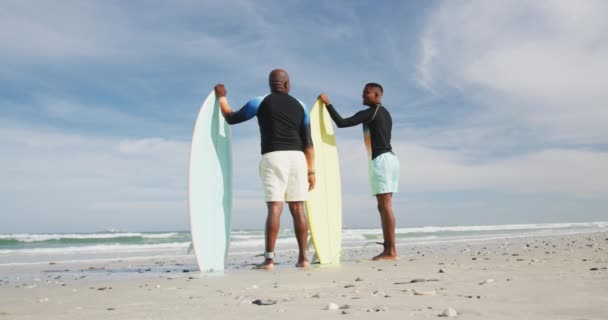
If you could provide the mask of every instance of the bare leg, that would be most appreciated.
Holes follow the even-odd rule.
[[[289,202],[288,204],[293,220],[293,224],[299,250],[298,263],[297,261],[296,267],[305,267],[309,266],[306,254],[306,250],[308,234],[308,225],[306,216],[304,210],[304,206],[303,202]]]
[[[267,202],[268,211],[265,228],[265,252],[274,252],[275,246],[276,241],[280,227],[280,218],[283,208],[283,202]],[[274,258],[266,258],[264,262],[254,267],[254,268],[259,269],[264,269],[269,270],[273,269],[274,265]]]
[[[380,214],[384,240],[384,249],[382,253],[371,259],[374,260],[396,260],[398,259],[395,242],[395,221],[392,206],[392,193],[386,193],[384,194],[377,194],[376,196],[378,204],[378,210]]]

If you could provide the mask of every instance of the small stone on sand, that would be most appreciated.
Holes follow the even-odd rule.
[[[339,308],[339,306],[335,303],[332,302],[328,304],[324,309],[325,310],[338,310]]]
[[[444,310],[443,311],[441,314],[438,315],[441,317],[454,317],[458,316],[458,314],[456,310],[452,308],[448,308]]]
[[[269,305],[273,305],[277,303],[275,300],[267,299],[257,299],[253,301],[250,303],[257,305],[264,306]]]
[[[413,283],[428,282],[432,282],[439,281],[439,279],[414,279],[409,282],[409,283]]]

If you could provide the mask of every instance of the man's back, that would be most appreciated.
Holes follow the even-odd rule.
[[[260,127],[261,138],[262,154],[275,151],[280,151],[291,150],[302,151],[304,147],[312,144],[310,136],[309,121],[309,116],[304,107],[298,100],[286,93],[277,92],[267,95],[261,102],[257,111],[258,122]]]

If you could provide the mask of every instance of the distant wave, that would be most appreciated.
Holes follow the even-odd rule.
[[[463,226],[431,226],[417,227],[397,228],[395,231],[396,234],[429,233],[456,232],[489,231],[505,231],[528,230],[555,229],[578,228],[608,228],[608,222],[587,222],[585,223],[556,223],[534,224],[519,224],[497,225]],[[356,237],[357,235],[368,234],[381,233],[382,229],[345,229],[344,234]]]
[[[42,234],[0,234],[0,255],[25,254],[50,254],[100,252],[107,251],[123,252],[156,249],[187,248],[191,241],[190,232],[104,232],[102,233]],[[545,233],[550,232],[599,230],[608,228],[608,222],[589,222],[581,223],[512,224],[506,225],[464,226],[431,226],[400,228],[396,229],[395,235],[398,240],[415,241],[431,241],[445,239],[453,240],[475,236],[502,236]],[[263,248],[265,235],[263,230],[233,230],[230,243],[231,249],[244,250],[256,247]],[[344,229],[342,233],[342,241],[345,246],[352,244],[382,240],[382,231],[379,227],[374,229]],[[278,235],[277,246],[295,244],[294,230],[282,229]]]
[[[47,248],[37,248],[13,250],[14,249],[0,250],[0,254],[21,254],[25,255],[30,254],[72,254],[76,253],[80,254],[85,253],[103,253],[120,251],[125,252],[129,252],[146,251],[164,249],[175,249],[180,248],[187,249],[190,243],[178,242],[172,243],[153,244],[141,245],[126,245],[122,244],[108,245],[97,245],[82,247],[69,247]]]
[[[79,240],[92,239],[102,239],[125,238],[147,238],[156,239],[177,237],[181,234],[174,232],[169,233],[104,233],[70,234],[4,234],[0,235],[0,240],[10,240],[22,242],[40,242],[52,240],[71,240],[75,239]]]

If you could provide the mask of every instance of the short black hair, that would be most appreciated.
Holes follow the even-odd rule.
[[[383,92],[383,88],[380,84],[372,82],[373,83],[368,83],[364,86],[366,87],[370,87],[379,89],[382,94]]]

